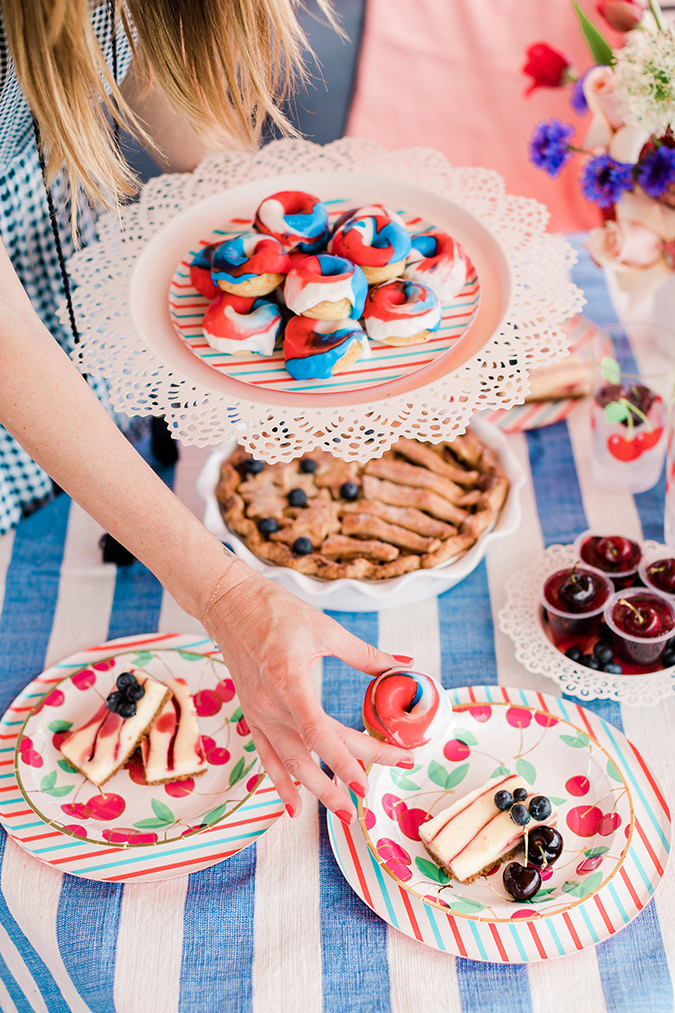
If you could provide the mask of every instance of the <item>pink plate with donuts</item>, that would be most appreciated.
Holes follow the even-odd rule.
[[[296,255],[296,263],[289,265],[288,283],[260,296],[257,307],[259,341],[250,341],[252,318],[230,311],[223,312],[224,294],[211,299],[195,286],[194,261],[202,271],[203,251],[211,251],[216,244],[244,236],[247,244],[253,248],[252,229],[257,218],[238,216],[196,240],[176,268],[169,289],[169,312],[178,337],[197,358],[222,374],[264,390],[307,392],[360,390],[398,380],[430,364],[460,342],[475,317],[482,291],[477,273],[461,245],[441,233],[450,249],[436,248],[444,254],[443,269],[458,276],[459,291],[444,302],[424,298],[427,293],[420,268],[433,259],[419,257],[410,264],[410,278],[390,278],[370,288],[364,318],[366,335],[353,320],[345,331],[349,338],[358,326],[363,352],[344,368],[327,376],[312,368],[314,347],[326,347],[326,329],[336,332],[336,324],[321,319],[305,339],[304,357],[298,358],[297,324],[302,318],[306,334],[311,319],[294,316],[285,324],[293,354],[291,359],[281,339],[259,354],[272,318],[280,319],[279,301],[291,311],[309,301],[299,296],[297,278],[304,272],[304,292],[321,289],[319,270],[311,270],[317,255]],[[433,335],[422,343],[407,341],[401,344],[381,343],[377,338],[394,314],[404,318],[409,330],[424,332],[430,319]],[[343,238],[344,227],[335,229],[334,257],[351,266],[347,254],[367,256],[361,232],[348,244],[356,229]],[[413,212],[398,208],[406,237],[419,234],[433,242],[433,225]],[[354,209],[353,199],[337,197],[321,202],[328,212],[328,227],[333,229],[344,213]],[[346,289],[345,273],[322,284],[328,299],[332,288]],[[246,271],[258,277],[267,267],[254,262]],[[372,216],[381,232],[388,227],[384,214]],[[247,349],[236,352],[237,337]],[[386,266],[374,266],[373,271],[386,271]],[[297,363],[308,363],[310,368],[300,369]],[[347,309],[344,317],[354,316]],[[404,255],[392,252],[394,258]]]
[[[307,173],[250,182],[192,206],[167,226],[142,252],[133,274],[130,294],[133,319],[153,352],[183,376],[220,393],[279,405],[355,405],[386,397],[418,389],[460,369],[480,352],[506,318],[512,287],[510,263],[497,239],[478,219],[451,200],[397,180],[345,173]],[[303,309],[306,293],[284,283],[266,287],[276,277],[290,277],[303,258],[347,260],[354,257],[355,277],[331,264],[320,271],[335,291],[314,302],[343,302],[347,328],[324,325],[301,335],[303,354],[297,355],[298,334],[294,341],[294,376],[287,370],[283,348],[283,324],[291,312],[313,317],[313,308]],[[297,220],[315,215],[312,207],[286,210],[268,199],[278,194],[310,194],[326,209],[326,223],[298,244]],[[370,300],[362,321],[363,273],[369,286],[393,283],[386,299]],[[382,319],[405,316],[399,327],[401,343],[382,340]],[[437,315],[424,294],[432,285],[440,291]],[[326,352],[344,359],[340,370],[332,371]],[[313,366],[318,354],[327,365],[324,374]],[[293,289],[294,306],[289,308],[283,294]],[[251,333],[260,334],[260,347],[251,348]],[[257,306],[243,304],[244,299],[262,300]],[[241,258],[255,258],[251,271]],[[223,255],[223,243],[236,244]],[[300,288],[315,286],[305,278]],[[302,359],[313,361],[305,370]],[[257,323],[249,317],[257,310]]]
[[[348,829],[329,814],[330,839],[339,866],[354,889],[376,913],[407,934],[441,950],[473,959],[501,962],[524,962],[561,956],[596,944],[627,925],[648,903],[664,872],[670,849],[670,813],[659,788],[640,754],[618,730],[577,704],[539,693],[496,686],[474,687],[444,691],[432,678],[419,673],[388,673],[371,683],[363,709],[368,731],[415,748],[413,770],[371,767],[367,798],[358,804],[360,821]],[[541,824],[529,817],[530,827],[518,827],[516,815],[502,810],[495,789],[508,783],[522,786],[519,799],[547,798],[548,814]],[[480,866],[496,826],[520,841],[488,868],[473,872],[470,861]],[[537,889],[527,898],[507,887],[507,873],[513,863],[519,868],[514,875],[537,876]],[[523,842],[527,833],[531,849],[559,837],[556,849],[526,863]],[[482,813],[476,827],[466,822],[474,811]],[[448,857],[439,862],[442,839]]]

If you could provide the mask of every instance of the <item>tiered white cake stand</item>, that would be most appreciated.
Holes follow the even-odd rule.
[[[392,152],[373,142],[345,138],[325,147],[298,140],[276,141],[254,154],[222,153],[206,158],[192,174],[164,175],[146,184],[138,202],[100,220],[98,242],[75,254],[69,265],[75,285],[74,304],[82,339],[75,356],[82,371],[107,377],[115,409],[129,415],[164,415],[180,442],[202,446],[236,438],[254,455],[270,462],[289,460],[318,446],[348,460],[364,461],[381,454],[403,435],[439,443],[464,432],[474,410],[510,407],[523,401],[529,389],[528,373],[533,367],[558,361],[567,347],[562,321],[580,310],[584,297],[568,278],[575,252],[562,238],[546,234],[547,210],[536,201],[507,194],[502,179],[491,170],[455,168],[440,153],[421,147]],[[263,197],[282,189],[306,189],[324,200],[386,204],[451,232],[467,250],[479,278],[480,296],[474,316],[460,338],[419,364],[420,356],[391,380],[382,375],[353,386],[343,382],[312,392],[245,381],[200,359],[178,336],[169,315],[169,288],[175,269],[195,243],[234,217],[245,223]]]

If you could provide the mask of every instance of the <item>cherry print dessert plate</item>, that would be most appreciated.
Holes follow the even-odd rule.
[[[359,821],[347,828],[328,813],[329,834],[337,862],[351,886],[376,913],[405,933],[440,950],[471,959],[508,963],[536,961],[566,955],[596,944],[627,925],[649,901],[663,875],[670,849],[671,825],[667,805],[643,758],[618,730],[578,705],[542,693],[494,686],[447,690],[453,713],[445,733],[417,751],[414,770],[371,769],[369,793],[359,807]],[[529,902],[514,901],[501,884],[504,865],[468,885],[450,879],[426,852],[419,839],[419,827],[427,812],[439,812],[505,768],[550,798],[557,811],[557,827],[563,838],[563,854],[543,871],[542,887]]]
[[[499,628],[509,635],[515,644],[516,658],[528,671],[551,678],[567,693],[582,700],[611,699],[629,706],[654,706],[675,693],[675,665],[667,665],[650,672],[637,672],[616,658],[613,648],[609,667],[619,669],[615,671],[595,670],[569,657],[555,645],[541,606],[540,591],[543,581],[556,571],[571,567],[578,559],[574,545],[552,545],[534,559],[528,568],[513,574],[506,586],[506,602],[498,616]],[[641,542],[644,553],[649,556],[659,547],[656,542]],[[664,660],[672,658],[671,651],[665,651]]]
[[[278,795],[266,777],[225,666],[211,640],[201,635],[155,635],[120,639],[80,652],[41,674],[15,700],[0,722],[0,764],[5,767],[3,788],[0,792],[0,821],[13,838],[32,855],[64,872],[107,881],[144,881],[181,875],[219,862],[254,842],[284,811]],[[70,730],[87,722],[114,688],[117,676],[130,669],[150,676],[161,683],[184,679],[194,702],[207,765],[205,773],[167,783],[146,784],[138,751],[98,789],[67,761],[59,746]]]

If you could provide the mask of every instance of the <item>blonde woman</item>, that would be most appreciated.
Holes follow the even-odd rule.
[[[412,766],[410,753],[374,741],[326,716],[315,695],[311,669],[322,656],[335,656],[373,676],[396,664],[394,658],[355,638],[336,623],[253,572],[221,546],[153,473],[112,421],[96,394],[105,399],[104,385],[93,380],[89,386],[67,356],[75,335],[58,324],[54,309],[64,296],[57,241],[67,259],[77,232],[82,242],[92,237],[92,206],[111,206],[133,192],[135,182],[116,145],[111,122],[130,127],[157,151],[167,169],[190,170],[206,152],[231,143],[256,144],[265,117],[287,127],[276,102],[300,67],[303,37],[294,15],[294,0],[129,0],[123,5],[77,0],[0,0],[3,16],[0,106],[0,237],[0,423],[0,531],[7,529],[52,489],[47,474],[151,570],[184,609],[201,620],[223,651],[263,763],[292,817],[301,809],[296,779],[348,823],[356,815],[350,797],[332,784],[311,755],[314,750],[359,795],[367,785],[361,761]],[[54,199],[56,223],[50,221],[50,196]]]

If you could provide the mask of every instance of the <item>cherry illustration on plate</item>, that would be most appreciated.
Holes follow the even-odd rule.
[[[179,798],[184,797],[190,794],[194,791],[195,783],[194,778],[190,777],[169,783],[164,786],[166,792],[170,797]]]
[[[43,702],[45,706],[58,707],[62,705],[65,699],[64,694],[60,689],[54,689],[46,697]]]
[[[532,712],[526,709],[517,707],[508,707],[506,714],[506,719],[508,724],[516,728],[528,728],[532,719]]]
[[[90,817],[99,820],[105,821],[115,819],[124,811],[126,804],[122,796],[112,793],[106,793],[92,797],[87,803]]]
[[[604,814],[601,819],[600,819],[597,832],[602,836],[608,836],[616,830],[621,825],[621,817],[617,812]]]
[[[475,705],[468,708],[468,712],[477,722],[484,723],[490,719],[492,711],[490,705]]]
[[[64,829],[70,833],[74,835],[79,837],[86,838],[86,831],[84,827],[80,825],[74,824],[67,824],[69,825],[64,825]]]
[[[243,717],[236,723],[236,730],[237,734],[243,737],[250,735],[250,730],[245,718]]]
[[[535,712],[534,718],[536,723],[545,728],[550,727],[558,723],[559,719],[551,714],[542,712]]]
[[[246,784],[246,789],[248,792],[252,792],[258,788],[259,784],[263,781],[265,776],[262,772],[249,778]]]
[[[215,746],[208,751],[207,750],[206,756],[208,763],[217,766],[226,764],[230,758],[230,752],[224,748]]]
[[[90,816],[89,808],[86,803],[79,802],[65,803],[60,806],[65,815],[74,817],[78,819],[88,819]]]
[[[223,703],[228,703],[235,697],[235,687],[233,681],[229,678],[219,682],[216,687],[216,692]]]
[[[456,739],[452,739],[445,743],[443,749],[443,754],[450,762],[456,762],[464,759],[470,755],[470,747],[460,740]]]
[[[196,713],[201,717],[206,717],[215,715],[221,708],[222,704],[222,700],[216,691],[210,689],[206,689],[197,692],[193,697]]]
[[[583,837],[590,837],[596,834],[603,816],[601,810],[596,806],[583,805],[572,808],[567,814],[566,820],[569,828],[577,835]]]
[[[83,691],[88,689],[96,683],[96,674],[92,669],[88,668],[89,669],[84,669],[74,675],[71,680],[72,683],[78,690]]]
[[[419,827],[426,819],[428,814],[425,809],[415,808],[413,809],[406,809],[405,813],[399,814],[398,821],[401,832],[409,839],[415,841],[419,841]]]
[[[588,777],[581,775],[577,775],[568,779],[565,785],[567,792],[571,795],[578,797],[586,795],[590,788],[590,783]]]
[[[396,821],[407,812],[407,806],[405,802],[396,795],[389,793],[385,793],[382,797],[382,806],[385,812],[392,820]]]
[[[102,831],[102,837],[111,844],[122,844],[127,843],[140,845],[141,844],[152,844],[157,843],[158,837],[157,833],[142,832],[134,828],[107,828]]]
[[[592,857],[588,857],[583,860],[577,865],[576,870],[577,874],[582,875],[586,875],[596,870],[602,864],[602,856],[594,856]]]

